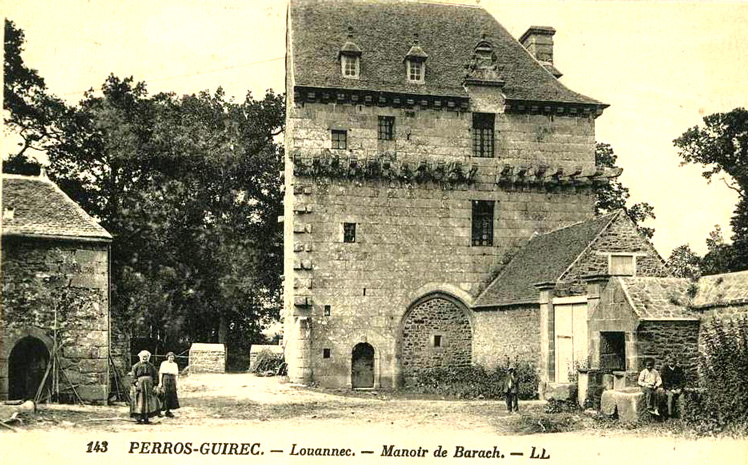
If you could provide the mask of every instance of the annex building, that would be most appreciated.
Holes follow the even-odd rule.
[[[620,175],[620,171],[595,167],[595,120],[608,105],[565,88],[553,63],[553,27],[532,27],[516,40],[482,7],[377,0],[355,1],[291,0],[287,22],[287,98],[284,235],[285,239],[284,330],[286,359],[292,382],[359,388],[396,388],[428,368],[477,364],[491,366],[524,358],[539,366],[544,383],[564,382],[565,370],[583,356],[579,339],[574,346],[572,323],[586,318],[586,287],[581,277],[594,272],[628,276],[667,276],[662,259],[622,212],[594,219],[594,186]]]
[[[109,268],[111,235],[41,172],[41,176],[2,175],[2,312],[0,316],[0,399],[25,399],[70,401],[105,402],[109,394],[110,356],[110,277]]]

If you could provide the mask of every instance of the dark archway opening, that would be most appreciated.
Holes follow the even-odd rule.
[[[374,388],[374,349],[369,343],[359,343],[354,348],[352,354],[352,386],[354,389],[369,388]]]
[[[47,348],[41,340],[31,336],[27,336],[18,341],[11,352],[8,362],[9,389],[8,394],[10,400],[19,400],[33,399],[44,377],[50,356]],[[48,375],[45,385],[49,386],[50,380]]]

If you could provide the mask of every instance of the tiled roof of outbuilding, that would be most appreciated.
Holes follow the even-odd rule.
[[[638,277],[619,278],[626,294],[633,307],[633,309],[641,319],[663,320],[672,319],[698,319],[699,315],[689,307],[688,289],[692,284],[688,279],[682,278]]]
[[[535,236],[524,246],[481,295],[476,300],[473,307],[490,307],[526,303],[538,303],[539,292],[534,285],[538,283],[557,281],[588,246],[620,213],[619,211],[547,233]]]
[[[3,213],[7,209],[13,209],[12,219],[7,214],[3,219],[2,234],[8,236],[84,238],[108,241],[112,239],[111,235],[51,181],[45,177],[3,174],[2,191]]]
[[[523,46],[484,9],[474,6],[406,2],[391,0],[292,0],[290,5],[293,72],[296,86],[321,88],[377,91],[425,95],[468,97],[463,84],[466,71],[465,66],[472,57],[474,49],[483,36],[493,44],[499,71],[505,83],[501,89],[508,100],[581,104],[607,106],[595,100],[568,89],[528,53]],[[406,82],[403,60],[413,44],[415,33],[423,50],[427,54],[425,84],[410,84]],[[353,29],[353,40],[362,50],[359,79],[346,79],[341,76],[338,53],[347,40],[349,26]]]
[[[743,305],[748,303],[748,271],[737,272],[715,275],[703,276],[698,281],[698,291],[693,300],[692,305],[697,308],[703,308],[736,304]]]

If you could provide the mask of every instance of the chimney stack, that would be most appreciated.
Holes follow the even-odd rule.
[[[535,59],[545,66],[552,74],[558,78],[562,75],[553,65],[553,37],[556,31],[553,27],[547,26],[531,26],[519,39],[519,41]]]

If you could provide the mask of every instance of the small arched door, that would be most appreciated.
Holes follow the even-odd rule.
[[[352,354],[352,386],[354,389],[369,388],[374,388],[374,349],[369,343],[359,343],[354,348]]]
[[[44,377],[50,356],[46,346],[40,339],[31,336],[27,336],[19,340],[11,351],[8,362],[9,399],[13,400],[24,399],[33,399]],[[49,385],[50,377],[48,376],[45,384]]]

